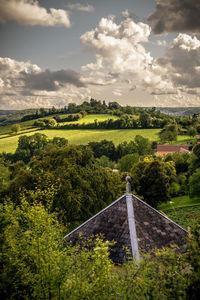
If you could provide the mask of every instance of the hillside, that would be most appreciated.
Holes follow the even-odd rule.
[[[200,107],[157,107],[156,110],[160,111],[162,113],[174,116],[188,116],[199,113],[200,111]]]

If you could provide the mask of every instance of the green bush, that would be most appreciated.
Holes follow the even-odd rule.
[[[188,248],[184,255],[177,254],[175,246],[169,249],[155,250],[154,256],[144,255],[140,262],[129,261],[119,266],[114,266],[109,259],[109,242],[104,241],[100,238],[86,242],[86,247],[72,246],[64,241],[64,227],[58,223],[55,214],[51,214],[42,205],[35,202],[31,206],[27,201],[27,196],[22,196],[20,205],[16,207],[11,203],[7,202],[0,206],[0,223],[2,228],[0,238],[1,249],[0,264],[0,299],[153,299],[157,300],[180,299],[198,299],[200,290],[200,259],[199,255],[200,245],[200,226],[196,224],[189,234]],[[51,190],[47,190],[46,195],[49,201],[47,206],[51,204]],[[40,197],[40,193],[36,192],[35,196]]]

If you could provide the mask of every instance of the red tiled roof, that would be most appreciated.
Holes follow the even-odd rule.
[[[157,145],[157,152],[178,152],[182,149],[188,150],[188,148],[189,150],[188,145]]]

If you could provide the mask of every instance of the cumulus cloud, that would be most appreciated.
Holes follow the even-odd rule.
[[[183,86],[189,88],[199,88],[200,86],[200,41],[196,37],[192,37],[186,34],[179,34],[173,41],[171,45],[167,49],[165,55],[157,60],[157,63],[164,69],[166,69],[166,73],[168,77],[173,83],[176,86]]]
[[[153,29],[154,33],[159,34],[167,32],[200,32],[200,1],[198,0],[155,0],[156,4],[156,10],[148,19],[149,22]]]
[[[147,24],[141,23],[136,23],[131,19],[129,17],[121,22],[119,25],[115,23],[114,17],[111,16],[107,18],[102,18],[98,25],[94,30],[87,32],[81,36],[81,42],[90,50],[94,51],[97,55],[97,59],[96,64],[93,65],[89,64],[84,67],[86,69],[93,68],[97,65],[98,69],[103,67],[103,63],[114,73],[118,73],[129,72],[138,73],[138,70],[144,69],[147,65],[152,63],[152,58],[148,52],[144,48],[141,44],[141,42],[147,42],[150,34],[150,28]]]
[[[153,57],[151,57],[150,53],[145,50],[143,43],[148,42],[151,31],[150,27],[148,25],[141,22],[136,23],[130,16],[130,14],[126,11],[123,15],[123,19],[120,24],[117,24],[114,16],[110,16],[107,18],[102,18],[97,26],[94,30],[87,32],[81,36],[81,42],[90,50],[94,51],[96,54],[96,63],[92,63],[88,64],[81,69],[86,70],[101,70],[108,74],[118,74],[118,82],[126,81],[128,84],[133,78],[134,80],[133,86],[145,88],[153,88],[155,87],[161,89],[167,88],[168,89],[173,87],[160,76],[161,69],[160,66],[155,64]],[[116,77],[114,77],[116,83]]]
[[[90,89],[88,89],[81,75],[77,72],[68,69],[64,70],[52,71],[49,70],[43,71],[36,65],[29,62],[18,61],[8,58],[0,58],[0,108],[4,109],[7,108],[20,108],[44,106],[46,107],[54,105],[58,106],[62,106],[66,105],[66,101],[73,101],[87,99],[90,95]]]
[[[91,5],[83,5],[79,3],[76,3],[72,4],[74,3],[69,3],[66,7],[68,8],[66,9],[73,10],[88,12],[92,12],[94,11],[94,7]]]
[[[81,67],[83,68],[80,68],[84,71],[89,70],[98,70],[102,68],[103,68],[103,60],[102,56],[97,54],[96,57],[96,63],[90,63],[84,66]]]
[[[52,26],[61,25],[68,27],[70,27],[70,23],[69,14],[66,10],[50,8],[48,12],[46,8],[39,6],[38,1],[34,0],[0,0],[0,23],[4,23],[8,21],[14,21],[21,24],[28,25]]]
[[[71,84],[77,87],[85,87],[85,84],[81,81],[81,77],[80,74],[72,70],[63,70],[55,71],[53,72],[49,70],[45,70],[45,71],[37,73],[27,73],[25,72],[21,73],[22,78],[25,84],[25,88],[36,90],[56,91],[63,87],[66,84]]]
[[[153,58],[145,48],[145,42],[149,42],[149,37],[152,29],[147,25],[141,22],[136,22],[131,18],[129,12],[124,12],[122,22],[118,23],[113,15],[106,18],[102,18],[96,28],[86,33],[81,36],[81,41],[86,48],[96,54],[96,62],[87,64],[81,68],[89,73],[87,80],[87,84],[100,85],[105,86],[104,91],[108,90],[106,86],[110,86],[113,95],[123,97],[127,90],[132,94],[139,90],[150,93],[158,102],[158,98],[162,99],[166,106],[167,101],[171,101],[171,105],[180,103],[189,104],[189,95],[191,98],[191,104],[197,101],[196,104],[200,102],[198,89],[200,85],[199,77],[200,73],[200,41],[195,37],[185,34],[179,34],[166,49],[164,55],[157,59]],[[167,46],[165,40],[159,40],[157,44],[161,46]]]

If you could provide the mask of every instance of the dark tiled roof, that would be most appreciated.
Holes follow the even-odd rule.
[[[182,253],[185,250],[187,232],[181,227],[153,208],[135,196],[133,194],[133,202],[135,215],[136,225],[136,229],[139,247],[140,251],[148,252],[156,248],[169,247],[172,243],[177,245]]]
[[[74,244],[81,241],[79,238],[81,233],[83,238],[89,238],[91,235],[102,234],[106,240],[113,241],[113,239],[116,243],[112,248],[110,258],[116,263],[122,263],[127,257],[125,248],[130,250],[128,251],[137,257],[137,246],[139,253],[148,252],[156,248],[168,247],[171,243],[176,244],[181,252],[185,250],[187,232],[178,225],[166,217],[132,194],[129,193],[124,195],[80,226],[67,235],[65,238]],[[133,207],[133,217],[131,222],[130,220],[130,208],[127,208],[127,197],[128,195]],[[134,237],[131,232],[134,226],[136,230],[136,237]]]
[[[79,241],[79,234],[83,235],[86,239],[92,235],[103,234],[106,240],[113,241],[117,243],[112,247],[111,258],[114,262],[122,262],[126,255],[126,251],[125,248],[128,248],[130,253],[131,249],[128,222],[127,215],[126,198],[127,197],[123,196],[104,209],[99,213],[84,223],[68,235],[67,238],[69,240],[74,244]]]

